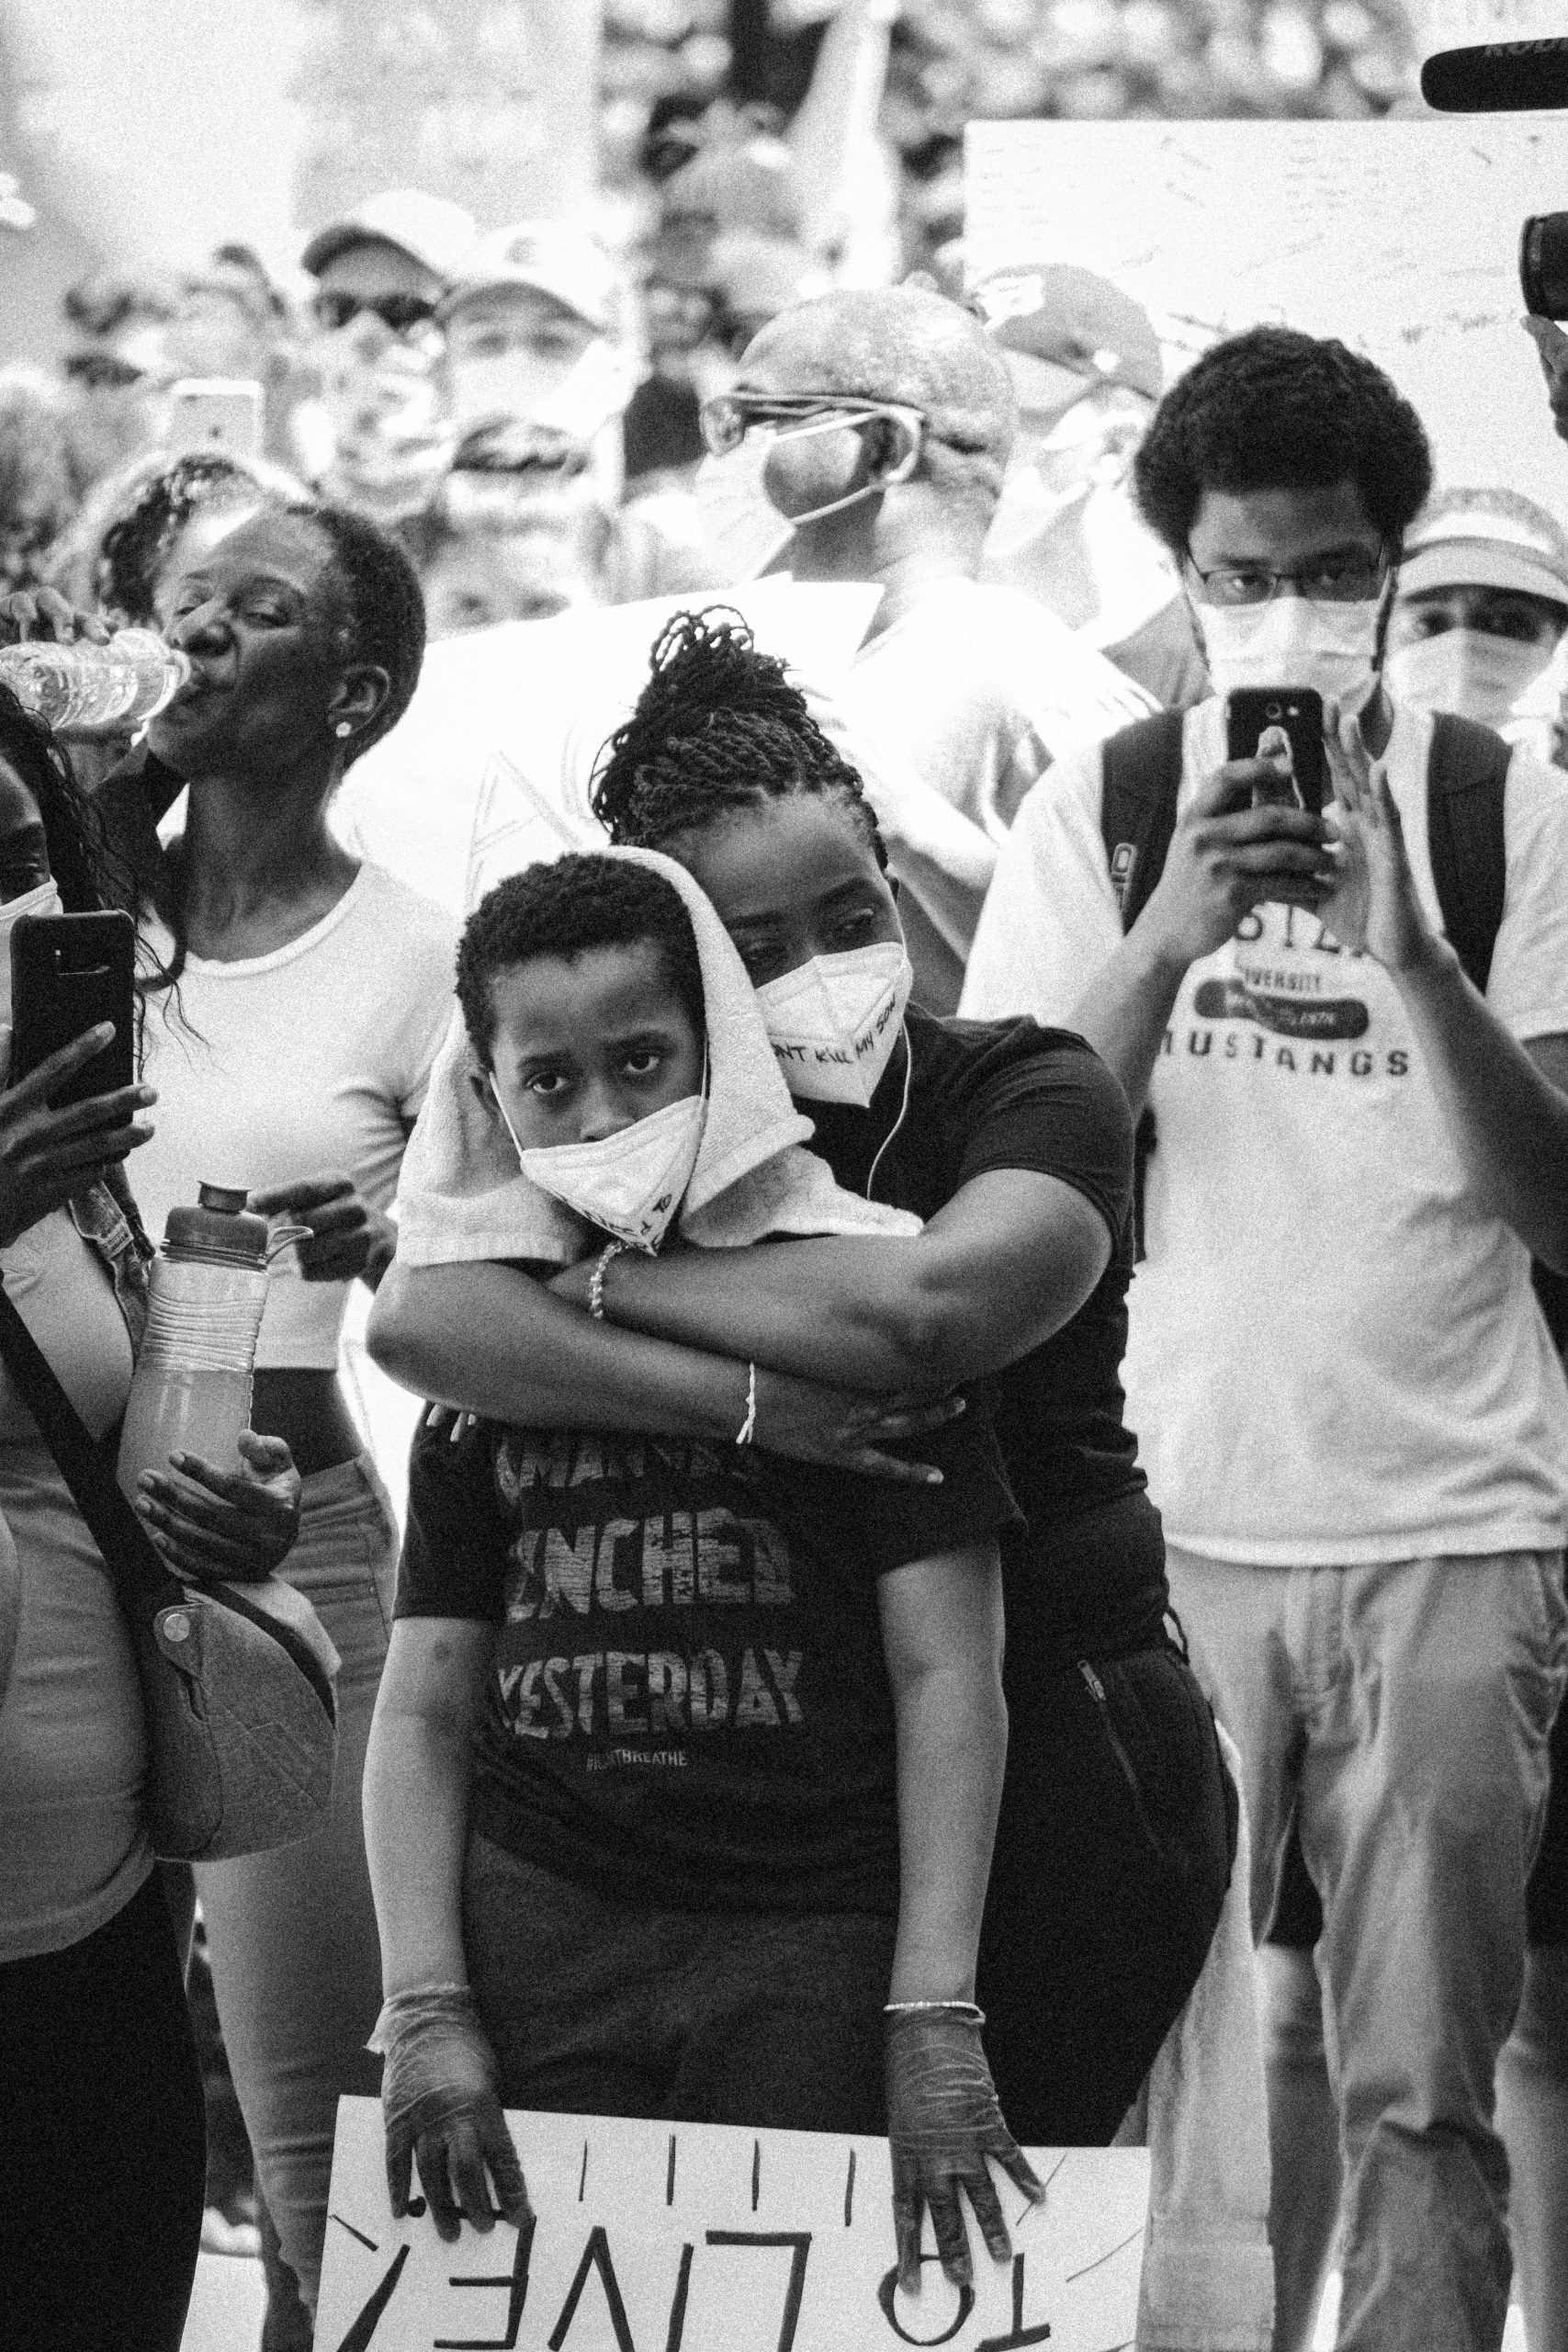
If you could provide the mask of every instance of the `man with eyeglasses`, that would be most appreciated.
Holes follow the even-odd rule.
[[[179,288],[173,278],[152,271],[100,274],[77,282],[65,292],[62,308],[71,340],[61,365],[69,393],[69,427],[73,471],[84,485],[91,485],[144,454],[158,443],[166,424],[166,392],[182,371],[171,349],[171,335],[180,307]]]
[[[1339,2346],[1397,2352],[1499,2346],[1508,2305],[1507,2163],[1494,2126],[1495,2066],[1521,1995],[1527,1877],[1544,1819],[1550,1730],[1568,1658],[1562,1553],[1568,1523],[1568,1387],[1530,1287],[1530,1257],[1568,1264],[1568,779],[1488,732],[1391,699],[1380,666],[1404,535],[1427,495],[1432,466],[1421,422],[1382,372],[1341,345],[1268,327],[1216,345],[1166,395],[1134,465],[1141,510],[1179,562],[1215,697],[1055,768],[1025,804],[1004,852],[971,963],[964,1010],[1068,1020],[1109,1059],[1145,1120],[1144,1258],[1132,1295],[1126,1389],[1167,1530],[1170,1582],[1201,1677],[1243,1752],[1253,1845],[1254,1935],[1268,1930],[1292,1818],[1325,1916],[1316,1954],[1346,2158]],[[1241,687],[1314,688],[1324,697],[1333,802],[1325,823],[1266,759],[1226,760],[1225,695]],[[1274,2221],[1280,2351],[1311,2341],[1319,2279],[1292,2268],[1290,2143],[1276,2127]],[[1292,2052],[1279,2033],[1269,2057],[1271,2091],[1286,2086]],[[1494,858],[1499,914],[1480,913]]]
[[[799,580],[875,582],[885,590],[865,643],[836,696],[844,719],[881,772],[870,784],[904,896],[902,911],[919,1003],[937,1014],[952,1013],[998,845],[1024,796],[1053,760],[1151,710],[1151,699],[1031,597],[976,579],[1016,428],[1017,406],[1006,366],[973,314],[938,294],[908,286],[833,293],[784,311],[746,348],[734,390],[705,404],[702,422],[711,457],[697,481],[716,548],[733,580],[781,570]],[[933,805],[943,813],[934,834],[925,820]]]
[[[318,281],[310,310],[315,333],[310,351],[319,379],[325,433],[318,468],[321,492],[391,527],[425,508],[444,473],[450,444],[440,417],[437,367],[444,345],[435,315],[476,236],[475,222],[463,207],[406,188],[375,195],[319,232],[304,248],[300,266]]]

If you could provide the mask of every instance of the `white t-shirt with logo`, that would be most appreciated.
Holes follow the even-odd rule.
[[[1562,1546],[1568,1525],[1568,1385],[1529,1286],[1529,1257],[1514,1232],[1473,1199],[1394,981],[1371,957],[1343,952],[1312,913],[1270,904],[1246,919],[1230,943],[1189,969],[1150,1083],[1156,1135],[1145,1178],[1145,1257],[1133,1285],[1125,1387],[1154,1494],[1174,1543],[1217,1557],[1269,1565],[1324,1565]],[[969,967],[962,1011],[1063,1021],[1122,937],[1100,826],[1102,758],[1098,749],[1057,763],[1029,797],[1003,849]],[[1568,1032],[1568,776],[1516,751],[1505,792],[1506,893],[1486,997],[1500,1021],[1520,1040]],[[1388,776],[1426,911],[1441,924],[1427,843],[1427,714],[1398,708],[1387,754]],[[1187,715],[1180,806],[1224,758],[1222,706],[1216,698]]]

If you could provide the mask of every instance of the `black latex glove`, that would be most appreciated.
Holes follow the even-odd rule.
[[[987,2159],[994,2159],[1015,2184],[1034,2200],[1045,2192],[1003,2120],[982,2043],[979,2022],[958,2010],[932,2009],[896,2012],[886,2017],[886,2077],[899,2286],[908,2294],[919,2293],[921,2211],[929,2207],[944,2276],[957,2287],[971,2283],[974,2273],[959,2191],[966,2194],[988,2249],[998,2261],[1009,2258],[1012,2247]]]
[[[400,2219],[409,2209],[412,2161],[417,2159],[420,2178],[438,2234],[455,2241],[464,2219],[486,2232],[498,2216],[519,2227],[532,2213],[522,2169],[501,2108],[498,2062],[480,2027],[468,1989],[452,1986],[396,1996],[382,2009],[371,2045],[384,2053],[382,2099],[387,2138],[387,2176],[392,2211]],[[493,2180],[497,2207],[491,2205],[489,2182]]]

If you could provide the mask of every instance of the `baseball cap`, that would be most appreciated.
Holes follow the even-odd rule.
[[[973,298],[993,339],[1005,356],[1022,411],[1051,413],[1065,409],[1083,395],[1087,385],[1122,386],[1157,401],[1165,387],[1160,345],[1145,311],[1109,280],[1085,268],[1063,263],[993,273],[976,287]]]
[[[1568,534],[1547,510],[1521,494],[1502,490],[1461,490],[1440,494],[1429,503],[1406,533],[1399,582],[1400,597],[1458,586],[1488,586],[1527,594],[1568,607]]]
[[[602,334],[613,333],[616,323],[620,286],[615,265],[589,234],[567,222],[536,220],[514,224],[482,238],[467,254],[441,306],[440,317],[447,317],[467,300],[494,288],[513,285],[547,294]]]
[[[462,206],[413,188],[382,192],[362,201],[311,237],[301,256],[301,266],[316,277],[339,254],[356,244],[378,240],[399,248],[441,279],[450,282],[475,240],[478,228],[472,217]]]

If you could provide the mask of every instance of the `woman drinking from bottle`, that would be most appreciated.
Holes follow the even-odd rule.
[[[377,1283],[392,1253],[389,1203],[451,1002],[456,926],[441,910],[337,843],[327,813],[345,767],[394,724],[412,694],[423,651],[423,606],[407,559],[373,524],[333,508],[262,511],[176,556],[157,599],[168,636],[191,660],[192,684],[152,725],[145,760],[103,788],[115,833],[137,865],[139,920],[174,985],[152,987],[146,1017],[148,1067],[163,1102],[142,1193],[153,1229],[204,1181],[247,1188],[252,1207],[310,1229],[292,1268],[276,1267],[256,1357],[254,1423],[291,1444],[305,1479],[302,1532],[288,1575],[311,1599],[341,1656],[338,1765],[330,1826],[301,1846],[197,1870],[223,2034],[265,2202],[306,2302],[316,2300],[337,2098],[376,2088],[376,2066],[364,2049],[379,2005],[379,1962],[360,1822],[362,1758],[389,1634],[397,1540],[392,1510],[336,1376],[340,1333],[352,1283]],[[162,850],[154,831],[184,783],[185,829]]]

